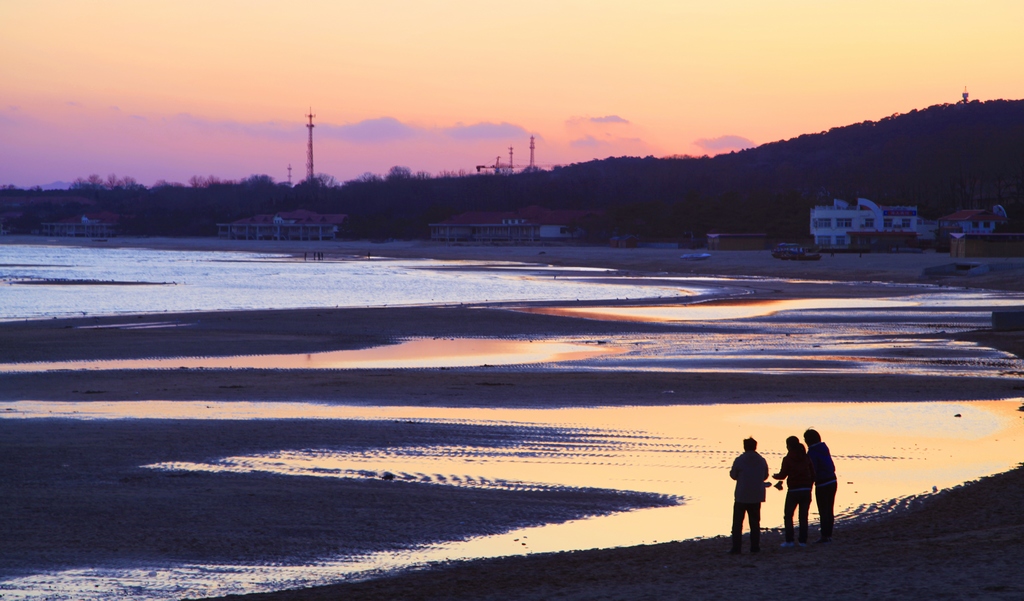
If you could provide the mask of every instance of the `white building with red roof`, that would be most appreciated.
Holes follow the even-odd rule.
[[[429,224],[432,240],[450,243],[462,242],[475,243],[512,244],[571,240],[581,237],[588,222],[601,215],[601,211],[581,210],[549,210],[534,205],[514,212],[469,212],[454,216],[442,222]]]
[[[1000,205],[996,205],[990,210],[962,210],[940,218],[939,223],[939,229],[940,235],[947,236],[953,233],[976,234],[991,234],[998,225],[1007,222],[1008,218],[1005,209]]]
[[[322,214],[300,209],[295,211],[256,215],[226,224],[218,224],[218,233],[221,238],[254,240],[333,240],[348,218],[347,214]]]
[[[810,215],[810,232],[817,246],[827,249],[877,250],[904,247],[917,244],[918,240],[935,239],[934,222],[922,219],[918,214],[917,206],[884,206],[860,197],[854,206],[843,200],[835,199],[832,205],[812,207]]]

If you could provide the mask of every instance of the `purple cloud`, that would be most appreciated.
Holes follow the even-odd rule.
[[[570,142],[570,146],[577,148],[593,148],[608,145],[608,142],[599,140],[590,135],[587,135],[582,138]]]
[[[632,148],[634,149],[646,147],[645,143],[639,138],[623,138],[619,137],[602,140],[588,134],[583,137],[570,142],[570,146],[576,148],[604,148],[609,149],[614,148],[621,149]]]
[[[715,138],[702,138],[693,142],[694,145],[706,151],[717,152],[721,152],[733,150],[740,150],[754,147],[757,145],[752,141],[742,136],[730,135],[725,135]]]
[[[382,117],[374,119],[369,119],[351,124],[341,125],[323,124],[317,126],[322,134],[328,137],[352,142],[365,143],[388,142],[409,139],[417,136],[421,132],[417,128],[403,123],[392,117]]]
[[[593,117],[588,120],[594,123],[608,123],[629,124],[629,121],[617,115],[606,115],[608,116],[597,117]]]
[[[169,118],[161,119],[169,124],[194,128],[210,133],[222,133],[285,140],[290,140],[302,135],[299,123],[285,124],[275,122],[247,123],[225,120],[215,121],[197,117],[187,113],[181,113]]]
[[[458,124],[443,130],[447,135],[457,140],[478,140],[503,139],[524,137],[529,134],[523,127],[505,122],[497,123],[483,122],[471,125]]]

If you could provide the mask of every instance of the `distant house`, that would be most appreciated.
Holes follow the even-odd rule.
[[[1005,210],[1001,205],[996,205],[990,210],[964,210],[942,217],[938,221],[938,236],[944,242],[949,241],[951,234],[957,233],[968,234],[992,234],[998,225],[1007,222],[1008,218]]]
[[[956,258],[1007,257],[1024,257],[1024,234],[1020,233],[950,233],[950,256]]]
[[[0,213],[0,235],[7,235],[11,233],[10,222],[21,217],[23,213],[16,211],[7,211],[9,212]]]
[[[41,224],[41,233],[46,236],[65,237],[76,237],[107,238],[116,236],[119,228],[120,215],[109,212],[101,212],[97,213],[90,213],[75,217],[68,218],[57,222],[45,222]]]
[[[346,214],[321,214],[301,209],[296,211],[257,215],[225,224],[218,224],[218,234],[220,238],[254,240],[333,240],[348,218]]]
[[[871,250],[884,250],[896,247],[916,246],[920,240],[930,240],[934,238],[934,223],[920,218],[916,206],[884,206],[860,197],[855,206],[836,198],[831,205],[812,207],[810,215],[810,231],[816,245],[824,249]]]
[[[429,224],[432,240],[450,243],[460,242],[477,243],[501,243],[510,244],[536,242],[573,240],[582,236],[587,221],[600,215],[600,211],[578,210],[549,210],[534,205],[515,212],[469,212],[458,215],[442,222]]]
[[[707,235],[707,246],[709,250],[765,250],[767,247],[767,235],[762,233],[758,234],[736,234],[709,232]]]

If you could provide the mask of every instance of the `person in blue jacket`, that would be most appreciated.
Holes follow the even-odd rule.
[[[834,464],[828,447],[821,439],[820,434],[814,429],[807,429],[804,434],[804,440],[808,447],[807,453],[814,467],[815,475],[815,498],[820,520],[820,537],[817,543],[830,543],[832,538],[834,525],[834,504],[837,491],[837,477]]]
[[[729,554],[741,554],[742,532],[744,517],[749,516],[750,536],[750,551],[757,554],[760,550],[760,515],[761,505],[765,500],[766,481],[770,475],[766,460],[756,452],[757,441],[751,437],[743,440],[744,452],[734,460],[729,476],[737,482],[735,487],[732,532],[732,546]]]

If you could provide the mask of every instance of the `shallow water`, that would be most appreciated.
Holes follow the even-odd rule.
[[[372,259],[308,261],[286,255],[231,252],[179,251],[120,248],[88,248],[23,245],[0,245],[0,320],[69,316],[233,310],[475,303],[505,301],[548,300],[554,301],[686,296],[693,293],[684,285],[646,285],[638,279],[619,282],[606,277],[606,271],[524,266],[506,270],[489,263]],[[557,278],[559,273],[570,273],[571,277]]]
[[[556,409],[460,409],[397,407],[361,407],[299,403],[138,402],[80,403],[7,403],[0,414],[6,418],[69,417],[81,419],[378,419],[413,420],[491,427],[526,427],[549,433],[511,447],[449,446],[442,439],[431,445],[342,452],[332,449],[287,449],[264,455],[227,457],[208,463],[172,463],[147,466],[160,470],[259,472],[326,477],[378,477],[387,471],[404,480],[440,486],[525,487],[599,487],[670,495],[681,499],[678,506],[634,511],[425,547],[402,553],[384,553],[363,557],[327,558],[313,565],[237,566],[193,565],[124,570],[79,570],[3,581],[5,599],[46,599],[48,586],[73,599],[123,598],[170,599],[179,597],[261,591],[333,582],[365,572],[441,560],[638,544],[724,534],[729,528],[732,488],[727,472],[743,438],[754,435],[773,472],[780,466],[785,437],[812,426],[821,431],[835,458],[840,480],[836,511],[847,517],[864,513],[874,504],[931,492],[1016,466],[1024,436],[1024,415],[1016,410],[1024,399],[998,402],[924,403],[815,403]],[[765,527],[780,526],[784,493],[770,489],[762,514]]]

